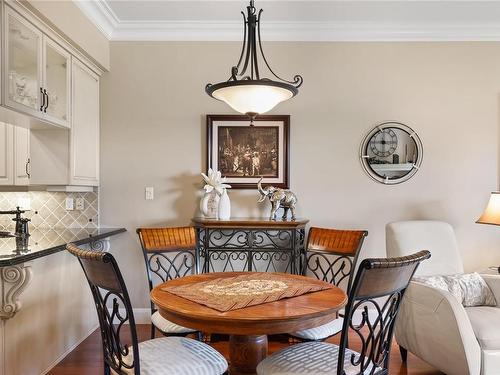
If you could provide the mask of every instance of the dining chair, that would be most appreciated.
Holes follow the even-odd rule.
[[[159,228],[138,228],[136,231],[139,237],[141,245],[147,273],[149,288],[150,291],[158,284],[177,278],[196,273],[196,257],[195,253],[196,241],[195,231],[193,227],[163,227]],[[200,333],[192,329],[178,325],[162,317],[152,301],[150,305],[151,313],[151,338],[155,338],[156,328],[164,335],[175,336],[183,336],[194,333],[196,333],[200,339]]]
[[[311,227],[309,231],[306,249],[306,259],[304,263],[304,267],[303,274],[309,274],[323,281],[329,282],[338,287],[344,288],[348,294],[349,292],[353,276],[357,263],[359,254],[365,238],[368,234],[368,231],[356,230],[341,230],[325,228]],[[343,318],[337,315],[337,319],[315,328],[303,330],[291,333],[290,336],[301,341],[323,341],[337,334],[342,330]]]
[[[302,343],[290,346],[275,353],[265,359],[257,366],[257,375],[329,375],[334,374],[383,375],[388,374],[389,358],[393,334],[394,323],[405,291],[415,271],[421,262],[431,256],[429,251],[421,251],[412,255],[396,258],[376,258],[362,260],[350,291],[339,345],[316,341]],[[350,329],[358,337],[361,345],[360,353],[346,347]],[[359,315],[361,319],[353,319],[355,315]]]
[[[208,345],[196,340],[183,337],[166,337],[153,339],[138,343],[134,316],[128,292],[119,268],[113,256],[105,252],[81,249],[72,244],[67,244],[67,250],[78,258],[86,277],[92,293],[96,308],[100,327],[103,348],[104,368],[104,374],[165,375],[189,375],[193,374],[220,375],[226,373],[228,364],[222,355]],[[131,339],[126,339],[126,331]]]

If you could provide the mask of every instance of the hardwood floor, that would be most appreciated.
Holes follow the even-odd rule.
[[[99,330],[97,330],[84,341],[62,361],[48,374],[52,375],[103,375],[101,340]],[[390,374],[399,375],[442,375],[442,373],[434,369],[429,365],[409,353],[408,357],[408,361],[406,365],[401,362],[399,351],[396,344],[393,344],[390,361]],[[137,325],[139,341],[149,340],[150,330],[150,325]],[[211,344],[212,346],[227,357],[228,355],[228,345],[227,341],[217,341]],[[269,352],[271,353],[289,344],[276,340],[270,340],[269,345]],[[358,344],[354,340],[350,340],[354,350]],[[335,337],[329,342],[338,343],[339,337]]]

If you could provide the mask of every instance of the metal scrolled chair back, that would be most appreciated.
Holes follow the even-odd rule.
[[[138,228],[137,231],[141,244],[143,255],[147,270],[148,281],[150,290],[157,284],[181,277],[191,274],[196,273],[196,236],[194,227],[166,227],[162,228]],[[152,312],[155,311],[154,305],[151,303]]]
[[[352,365],[358,368],[358,374],[387,374],[395,320],[405,291],[419,264],[431,256],[430,251],[421,251],[412,255],[398,258],[364,259],[360,265],[349,294],[349,301],[345,310],[345,316],[340,345],[337,375],[344,375],[344,359],[350,361]],[[344,358],[350,329],[360,340],[362,345],[358,355],[352,354],[350,358]],[[361,312],[361,320],[353,323],[353,317],[356,312]]]
[[[368,233],[367,231],[355,230],[340,230],[324,228],[311,227],[308,234],[306,259],[304,263],[304,274],[308,273],[313,275],[319,279],[331,283],[336,286],[346,283],[346,290],[349,291],[360,250]]]
[[[166,227],[164,228],[138,228],[137,232],[139,236],[148,273],[150,289],[158,282],[163,282],[195,273],[196,263],[195,249],[196,245],[196,237],[194,227]]]
[[[131,369],[135,375],[140,375],[138,342],[136,334],[136,327],[129,296],[122,276],[114,257],[109,253],[92,250],[83,250],[72,244],[67,244],[67,250],[78,258],[89,284],[97,311],[102,339],[105,374],[109,374],[111,369],[120,374],[130,374]],[[129,332],[131,338],[130,342],[124,342],[122,333],[123,329]]]

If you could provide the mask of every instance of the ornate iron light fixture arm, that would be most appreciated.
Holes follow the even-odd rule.
[[[303,81],[303,77],[300,75],[295,75],[293,81],[290,81],[282,78],[275,73],[268,62],[265,56],[262,45],[261,36],[260,26],[261,14],[263,13],[263,9],[260,9],[257,21],[258,27],[257,27],[259,46],[260,51],[262,58],[268,69],[273,75],[273,76],[282,81],[285,82],[295,85],[296,88],[298,88],[302,85]]]
[[[228,81],[232,80],[236,81],[237,79],[238,72],[245,53],[245,49],[247,42],[247,20],[244,12],[242,10],[241,14],[243,18],[243,22],[244,36],[242,45],[241,52],[237,65],[232,67],[231,72],[231,76],[229,80]]]
[[[240,56],[237,65],[231,68],[231,76],[228,81],[238,81],[238,76],[243,80],[261,80],[258,62],[258,52],[259,52],[266,66],[272,75],[279,80],[294,85],[297,89],[302,85],[303,79],[301,75],[295,75],[293,80],[287,80],[277,75],[271,67],[264,53],[261,37],[260,23],[263,10],[262,8],[256,16],[256,9],[254,6],[254,0],[250,0],[250,4],[247,8],[247,15],[243,12],[241,12],[243,18],[244,32],[243,42]],[[250,68],[250,76],[244,76],[248,68]],[[242,62],[244,67],[240,70]],[[243,56],[245,58],[243,62]]]

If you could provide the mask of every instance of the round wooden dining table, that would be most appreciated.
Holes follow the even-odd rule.
[[[193,275],[172,280],[158,285],[151,291],[151,298],[163,317],[177,324],[204,332],[226,334],[230,335],[229,344],[229,371],[230,375],[247,374],[254,374],[258,363],[266,357],[268,348],[267,335],[289,333],[322,325],[332,321],[337,317],[337,312],[347,303],[347,294],[339,288],[335,287],[280,300],[229,311],[222,312],[165,291],[164,287],[178,286],[212,280],[251,274],[247,272],[224,272]],[[287,278],[302,279],[316,283],[326,283],[322,281],[303,276],[287,274],[278,274]]]

